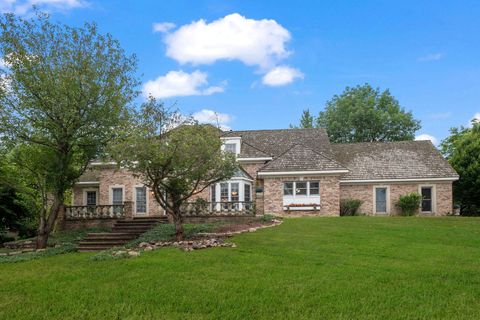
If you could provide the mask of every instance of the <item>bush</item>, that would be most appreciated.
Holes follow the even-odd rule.
[[[416,214],[417,213],[420,206],[422,197],[419,193],[413,192],[408,194],[400,196],[399,200],[397,201],[396,205],[400,210],[400,215],[405,216],[411,216]]]
[[[358,215],[358,211],[360,207],[363,202],[361,200],[357,199],[345,199],[340,201],[340,216],[353,216]]]

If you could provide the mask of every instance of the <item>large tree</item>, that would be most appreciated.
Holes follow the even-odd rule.
[[[111,154],[117,161],[119,165],[128,169],[143,180],[144,184],[152,190],[157,201],[174,220],[176,231],[176,238],[181,241],[183,237],[183,208],[186,202],[195,195],[200,193],[214,183],[228,179],[233,175],[237,167],[234,154],[222,152],[221,147],[220,130],[210,125],[200,125],[188,118],[186,119],[179,113],[165,108],[163,104],[152,98],[142,105],[136,116],[131,117],[132,121],[125,131],[125,137],[112,142]]]
[[[337,143],[413,140],[415,136],[415,132],[420,129],[420,121],[414,119],[411,112],[406,112],[388,90],[381,92],[379,88],[375,89],[366,83],[365,85],[351,88],[347,87],[343,93],[339,95],[335,95],[326,105],[325,110],[319,113],[317,120],[317,127],[325,128],[332,142]]]
[[[459,180],[454,183],[454,196],[455,202],[459,204],[462,215],[480,215],[480,122],[474,121],[469,129],[464,127],[456,128],[452,128],[450,136],[441,142],[441,150],[452,166],[460,176]]]
[[[107,142],[114,137],[118,126],[126,114],[128,105],[136,95],[135,87],[139,84],[135,76],[136,56],[127,56],[119,43],[108,34],[99,33],[95,24],[87,24],[78,28],[52,23],[47,14],[37,13],[32,19],[22,19],[8,13],[0,19],[0,53],[6,66],[2,71],[0,89],[0,136],[13,148],[20,145],[23,155],[18,155],[16,163],[26,171],[34,170],[32,176],[41,177],[48,198],[39,214],[37,248],[44,248],[59,212],[63,210],[65,193],[83,173],[90,161],[101,154]]]

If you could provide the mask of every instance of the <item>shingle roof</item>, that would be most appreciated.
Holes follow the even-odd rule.
[[[341,170],[345,170],[346,168],[334,160],[306,146],[300,144],[296,144],[284,153],[268,163],[258,171],[264,172],[287,171],[320,171]]]
[[[454,178],[459,176],[430,141],[403,141],[401,142],[352,143],[340,144],[332,144],[332,151],[335,155],[335,159],[349,169],[350,172],[342,177],[342,180],[361,180],[384,179],[439,178]]]
[[[80,182],[98,182],[99,180],[99,171],[95,169],[91,168],[87,168],[84,173],[80,176],[79,181]]]
[[[231,131],[223,132],[222,136],[227,137],[242,137],[242,143],[240,157],[259,157],[267,155],[275,157],[284,153],[296,144],[300,144],[307,146],[316,151],[326,154],[330,154],[330,142],[327,134],[324,129],[279,129],[275,130],[258,130],[236,131]],[[245,152],[243,143],[246,145]]]

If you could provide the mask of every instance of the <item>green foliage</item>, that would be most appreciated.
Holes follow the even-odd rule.
[[[126,117],[129,105],[136,95],[135,87],[139,84],[135,77],[136,60],[134,56],[128,57],[117,41],[109,35],[100,35],[95,24],[86,24],[82,27],[71,27],[51,22],[48,15],[37,12],[36,16],[26,19],[19,18],[12,14],[5,14],[0,20],[0,54],[7,67],[0,70],[1,79],[0,86],[0,136],[14,153],[14,162],[21,172],[20,177],[29,181],[25,185],[36,186],[30,190],[37,190],[36,200],[42,207],[39,211],[40,221],[39,230],[43,247],[51,230],[64,199],[65,193],[76,181],[91,160],[103,153],[106,143],[115,137],[119,125]],[[47,202],[47,194],[53,198]]]
[[[314,128],[315,123],[315,119],[314,116],[312,116],[309,109],[305,109],[304,111],[303,109],[302,115],[300,120],[300,124],[299,128]],[[296,126],[292,125],[289,126],[292,128],[297,128]]]
[[[142,242],[159,241],[170,241],[174,239],[175,233],[175,226],[172,224],[159,224],[159,225],[141,235],[139,238],[135,239],[128,243],[126,247],[132,248],[136,246]],[[184,237],[187,239],[195,237],[199,233],[210,232],[216,226],[213,224],[184,224]]]
[[[260,221],[265,222],[269,222],[275,219],[277,219],[277,217],[271,214],[265,214],[259,218]]]
[[[413,140],[416,131],[420,129],[420,122],[414,119],[411,112],[406,112],[388,90],[381,92],[379,88],[375,89],[367,84],[353,88],[347,87],[341,95],[336,95],[327,103],[324,111],[320,112],[315,126],[326,129],[331,141],[335,143],[360,142],[390,141]]]
[[[16,255],[8,256],[0,256],[0,263],[13,263],[33,260],[63,254],[74,252],[77,250],[75,244],[69,243],[64,244],[58,247],[50,247],[45,249],[45,251],[36,251],[28,253],[24,253]]]
[[[361,200],[357,199],[342,199],[340,202],[340,216],[354,216],[358,215],[358,211],[360,207],[363,202]]]
[[[399,199],[395,205],[400,209],[400,214],[404,216],[412,216],[418,213],[418,210],[421,204],[422,199],[421,195],[415,192],[413,192],[408,194],[400,196]]]
[[[181,238],[182,231],[181,224],[183,214],[181,209],[192,196],[201,192],[212,184],[232,177],[237,167],[235,155],[221,150],[220,130],[210,125],[201,125],[190,119],[186,119],[178,112],[167,109],[162,103],[151,97],[131,119],[124,131],[125,135],[111,144],[111,153],[119,164],[129,169],[141,178],[145,184],[154,192],[155,198],[160,204],[173,218],[177,226],[177,238]]]
[[[461,215],[480,215],[480,122],[473,122],[471,128],[459,127],[461,128],[452,128],[450,136],[443,140],[440,147],[442,152],[452,166],[460,176],[459,180],[453,184],[454,201],[460,205],[460,209]]]

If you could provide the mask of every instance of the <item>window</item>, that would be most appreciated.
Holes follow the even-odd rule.
[[[97,203],[97,192],[95,191],[86,191],[86,205],[89,206],[95,206]]]
[[[112,204],[115,205],[123,205],[123,188],[112,188]]]
[[[307,195],[307,182],[296,182],[295,195]]]
[[[234,202],[238,202],[239,200],[239,183],[232,183],[230,184],[231,190],[231,196],[230,201]]]
[[[293,195],[293,193],[294,183],[292,182],[285,182],[284,185],[284,195]]]
[[[310,181],[312,182],[309,182],[309,195],[319,195],[319,184],[318,180],[317,182]]]
[[[220,186],[220,197],[222,202],[227,202],[229,197],[228,190],[228,183],[221,183]]]
[[[244,201],[246,202],[250,202],[251,200],[251,186],[249,184],[245,184],[244,187]]]
[[[147,211],[147,201],[146,197],[147,197],[146,187],[137,187],[135,188],[136,196],[136,213],[146,213]]]
[[[430,212],[434,211],[431,209],[433,208],[432,203],[432,187],[422,187],[421,190],[422,201],[421,206],[421,211],[424,212]]]
[[[236,144],[234,143],[226,143],[224,146],[224,151],[234,153],[236,153]]]
[[[296,182],[284,182],[284,196],[291,196],[295,197],[298,196],[302,197],[307,196],[319,196],[319,181],[298,181]]]
[[[378,213],[387,213],[387,188],[383,187],[378,187],[376,188],[375,189],[375,212]]]
[[[211,202],[214,202],[212,203],[216,202],[216,184],[215,184],[211,186]]]

